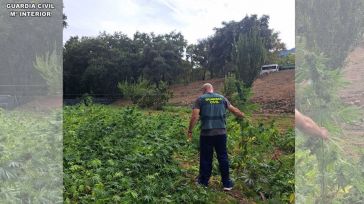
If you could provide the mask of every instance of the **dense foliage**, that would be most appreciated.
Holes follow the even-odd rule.
[[[135,104],[143,108],[148,108],[161,109],[168,101],[172,94],[168,89],[167,85],[163,82],[157,86],[145,80],[138,82],[134,84],[131,84],[125,81],[124,83],[118,83],[118,87],[125,98],[129,99]]]
[[[214,33],[211,37],[203,39],[196,44],[188,44],[184,37],[181,33],[172,32],[167,34],[142,33],[138,32],[131,38],[120,32],[112,34],[102,33],[96,37],[72,37],[65,43],[63,52],[64,58],[63,62],[64,68],[64,93],[67,98],[78,97],[86,93],[106,97],[120,97],[117,86],[119,82],[127,81],[134,84],[140,79],[147,80],[157,85],[162,82],[169,84],[178,83],[187,83],[192,81],[210,78],[223,77],[229,73],[234,72],[240,73],[240,79],[246,80],[248,86],[256,76],[261,63],[270,62],[278,57],[278,51],[285,49],[284,45],[273,30],[269,28],[269,16],[259,18],[255,15],[244,17],[240,22],[224,22],[222,28],[216,28]],[[244,64],[246,60],[250,60],[248,64]],[[243,37],[246,43],[242,44]],[[250,53],[247,59],[247,52]]]
[[[308,51],[303,48],[299,48],[306,51],[304,54],[298,53],[299,56],[304,58],[299,63],[296,73],[296,82],[298,85],[296,89],[296,105],[301,111],[315,119],[316,122],[330,131],[330,141],[327,142],[317,138],[305,137],[299,132],[297,132],[296,148],[296,187],[297,201],[300,203],[360,203],[364,198],[364,182],[362,173],[364,156],[361,152],[357,152],[359,160],[348,157],[341,146],[345,143],[343,129],[342,131],[343,124],[348,123],[358,119],[362,111],[357,108],[345,105],[339,98],[338,91],[343,85],[342,73],[338,70],[332,70],[327,67],[327,58]],[[305,80],[310,80],[311,84],[307,85],[303,85]]]
[[[239,197],[233,197],[220,191],[222,185],[214,179],[219,173],[215,162],[211,187],[206,189],[195,185],[194,181],[198,173],[198,129],[195,129],[194,136],[192,143],[186,141],[186,135],[187,124],[190,112],[183,109],[171,109],[172,112],[142,112],[134,108],[117,108],[98,105],[78,105],[65,108],[64,113],[64,198],[66,203],[88,203],[92,202],[107,203],[113,202],[120,203],[208,203],[219,202],[226,203],[239,201]],[[230,116],[228,130],[229,134],[228,145],[230,156],[232,176],[236,183],[236,194],[258,201],[262,199],[292,203],[294,186],[294,143],[292,131],[286,134],[280,134],[274,126],[255,126],[243,121],[236,121]],[[273,157],[278,150],[282,154],[277,154]]]
[[[21,18],[13,18],[9,16],[9,11],[6,7],[7,1],[0,1],[0,23],[1,27],[0,34],[0,44],[2,51],[0,58],[1,66],[0,73],[0,94],[3,95],[9,95],[8,94],[21,96],[28,95],[39,95],[46,94],[47,89],[41,89],[46,86],[46,82],[42,79],[41,75],[37,70],[33,68],[33,64],[36,60],[36,56],[43,56],[46,52],[50,52],[56,47],[58,46],[57,53],[61,53],[62,41],[62,24],[61,20],[62,10],[62,1],[56,1],[52,2],[55,7],[50,18],[32,18],[26,21]]]
[[[307,40],[307,47],[313,51],[320,53],[324,53],[330,59],[328,62],[328,68],[333,69],[342,67],[349,51],[362,37],[364,30],[364,21],[363,17],[364,13],[364,2],[361,0],[353,0],[349,1],[341,0],[322,0],[318,1],[314,0],[299,0],[296,2],[298,10],[296,17],[296,36],[303,37]]]
[[[349,1],[340,0],[330,1],[326,0],[318,1],[311,1],[299,0],[297,4],[297,41],[298,45],[296,55],[297,59],[296,80],[296,106],[300,111],[314,119],[319,125],[327,128],[331,134],[328,142],[318,138],[305,137],[297,130],[296,149],[296,197],[298,203],[362,203],[364,199],[363,160],[364,156],[362,150],[355,149],[355,144],[351,143],[351,149],[357,158],[349,157],[343,146],[349,140],[343,130],[346,125],[357,119],[363,114],[361,109],[343,104],[339,96],[339,90],[343,88],[344,82],[341,70],[349,52],[362,36],[363,32],[363,1],[359,0]]]
[[[54,49],[51,53],[47,51],[44,55],[40,56],[36,56],[35,61],[33,64],[34,68],[39,71],[40,74],[47,84],[48,92],[49,95],[58,95],[63,92],[62,91],[62,85],[63,81],[62,80],[63,71],[60,54],[59,56],[56,49]]]
[[[250,99],[253,95],[252,89],[248,87],[240,80],[236,79],[236,77],[232,75],[230,76],[225,77],[224,84],[223,95],[227,98],[229,99],[232,104],[237,107],[243,112],[248,115],[251,115],[254,111],[258,109],[258,104],[253,103]]]
[[[233,54],[236,48],[235,42],[239,41],[240,36],[246,37],[253,41],[256,41],[251,43],[260,46],[256,49],[261,49],[261,45],[257,41],[262,41],[264,50],[268,56],[267,63],[272,63],[272,59],[278,54],[278,51],[285,49],[285,46],[278,37],[278,33],[274,32],[269,26],[269,16],[263,15],[259,19],[257,15],[245,16],[241,21],[222,22],[223,26],[220,28],[215,28],[215,34],[204,41],[199,42],[197,46],[205,48],[202,57],[204,58],[203,63],[207,62],[207,66],[205,67],[209,72],[212,77],[224,77],[227,73],[236,71],[242,69],[242,67],[234,68],[234,65],[237,65],[233,58]],[[261,53],[257,52],[253,52],[251,57],[253,61],[261,62]],[[260,64],[251,62],[251,65],[255,65]],[[198,57],[197,63],[202,60]],[[199,49],[200,53],[201,49]]]
[[[136,109],[130,108],[119,110],[102,106],[76,106],[65,108],[64,133],[64,165],[65,203],[86,203],[95,202],[108,203],[112,202],[121,203],[145,203],[149,202],[158,203],[175,202],[180,203],[207,202],[209,198],[207,192],[203,189],[191,187],[183,169],[179,168],[178,163],[172,157],[176,149],[185,148],[186,144],[181,119],[172,115],[145,115]]]
[[[253,83],[256,78],[259,74],[261,65],[263,65],[266,60],[267,51],[264,46],[264,41],[259,37],[259,33],[254,27],[249,33],[242,35],[242,33],[234,44],[234,48],[232,54],[232,60],[235,67],[235,71],[237,79],[242,80],[246,85],[250,87]]]
[[[289,66],[295,65],[295,55],[296,54],[292,53],[287,54],[289,55],[283,56],[277,60],[277,64],[284,66],[282,67]]]
[[[272,202],[287,203],[293,203],[295,199],[294,192],[294,154],[295,150],[294,145],[294,133],[291,129],[285,134],[280,134],[273,122],[270,126],[265,126],[261,123],[257,126],[252,125],[247,121],[240,121],[237,123],[230,121],[229,133],[230,139],[229,149],[234,149],[231,159],[231,163],[236,181],[236,183],[244,194],[257,200],[268,200]]]
[[[0,197],[1,203],[58,203],[62,202],[62,187],[63,183],[62,176],[62,130],[61,126],[62,122],[62,115],[58,113],[54,113],[46,115],[22,112],[8,112],[0,109]]]

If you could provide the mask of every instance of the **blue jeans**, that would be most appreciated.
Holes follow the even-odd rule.
[[[203,185],[208,185],[211,174],[212,169],[213,151],[215,149],[217,157],[219,163],[219,167],[221,175],[221,179],[224,186],[228,186],[230,182],[229,171],[229,164],[226,144],[227,138],[226,133],[225,135],[207,136],[200,136],[200,162],[199,175],[198,182]]]

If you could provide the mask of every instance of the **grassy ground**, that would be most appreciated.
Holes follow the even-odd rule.
[[[222,191],[221,187],[220,176],[215,174],[211,177],[209,189],[213,191],[213,192],[217,194],[217,198],[216,203],[222,204],[227,203],[235,203],[250,204],[255,202],[248,199],[239,189],[235,189],[229,192]],[[198,154],[191,154],[186,158],[185,156],[181,156],[181,154],[177,152],[174,157],[179,163],[180,167],[188,172],[187,176],[190,180],[190,185],[195,185],[196,177],[198,174],[199,169],[198,168],[198,163],[199,159]],[[171,113],[178,113],[179,117],[181,117],[186,123],[190,120],[191,109],[187,107],[183,106],[166,106],[162,111],[158,111],[144,110],[147,115],[153,114],[166,113],[166,112]],[[216,161],[214,161],[216,167]],[[187,128],[185,132],[187,133]]]
[[[253,124],[257,124],[260,122],[267,125],[274,121],[280,131],[282,132],[286,131],[291,128],[294,128],[294,113],[285,113],[281,114],[254,114],[253,117],[253,121],[252,119]]]
[[[251,120],[253,125],[258,125],[262,123],[266,126],[268,126],[273,122],[282,134],[286,132],[290,129],[294,129],[294,114],[285,113],[281,114],[253,114]],[[249,200],[245,194],[243,189],[238,186],[231,192],[223,192],[221,189],[220,175],[216,173],[212,175],[209,188],[214,191],[220,195],[217,203],[256,203],[252,200]],[[198,174],[198,165],[199,159],[198,154],[192,154],[188,158],[175,154],[174,158],[178,161],[181,168],[186,170],[189,172],[188,176],[190,179],[190,183],[193,185]],[[150,114],[169,113],[177,113],[184,121],[188,122],[190,118],[191,108],[184,106],[166,106],[162,111],[158,111],[144,110],[145,114],[150,115]],[[214,161],[215,168],[218,163]],[[195,136],[196,138],[196,132],[194,132]]]
[[[265,125],[267,125],[274,121],[280,131],[283,132],[287,131],[289,129],[293,129],[294,127],[294,113],[285,113],[277,114],[271,113],[273,114],[265,113],[266,114],[260,113],[255,113],[257,114],[253,114],[251,122],[255,125],[262,123]],[[191,112],[191,108],[190,108],[186,106],[167,106],[163,108],[163,111],[169,112],[173,112],[186,113],[187,115],[182,116],[187,120],[189,119]],[[150,110],[149,110],[146,112],[154,112]]]

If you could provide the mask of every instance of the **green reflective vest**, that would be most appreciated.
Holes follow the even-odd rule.
[[[202,130],[211,129],[225,129],[226,127],[226,114],[227,102],[224,97],[224,96],[214,93],[207,93],[199,97],[201,128]]]

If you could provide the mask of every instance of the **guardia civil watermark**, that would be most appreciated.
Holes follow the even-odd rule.
[[[6,3],[6,9],[9,10],[9,16],[12,17],[51,17],[52,15],[52,11],[56,8],[54,4],[50,2],[48,3],[23,3],[20,2],[16,3]]]

